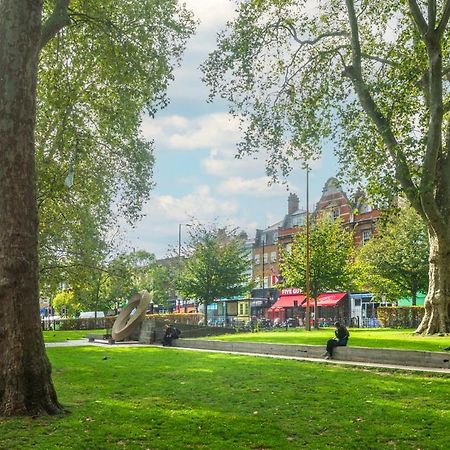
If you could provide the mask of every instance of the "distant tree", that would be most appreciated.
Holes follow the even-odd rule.
[[[312,221],[310,232],[310,293],[316,306],[318,296],[324,292],[339,290],[347,290],[351,281],[351,267],[353,252],[353,235],[343,228],[340,220],[333,220],[326,214]],[[299,233],[295,234],[289,251],[281,249],[280,273],[283,279],[283,284],[287,287],[297,287],[306,293],[306,262],[307,240],[306,229],[302,228]],[[315,327],[319,326],[316,320]]]
[[[189,242],[182,252],[182,264],[176,282],[177,290],[186,298],[194,299],[204,306],[205,316],[205,324],[208,324],[207,308],[216,298],[241,295],[249,289],[248,269],[249,264],[249,251],[245,245],[245,239],[236,229],[218,228],[214,226],[208,228],[201,225],[196,225],[189,228]]]
[[[148,252],[141,250],[119,255],[107,264],[103,275],[107,278],[104,287],[103,292],[103,296],[108,302],[111,308],[122,307],[133,294],[144,289],[152,293],[153,303],[167,306],[167,302],[171,283],[171,278],[167,268],[157,263],[154,255]]]
[[[58,293],[53,299],[51,303],[53,309],[60,315],[64,309],[65,315],[69,317],[73,316],[82,310],[82,306],[77,300],[74,291],[68,289]]]
[[[399,297],[412,296],[412,305],[416,304],[417,293],[420,291],[425,292],[428,288],[428,268],[429,246],[426,228],[419,215],[409,206],[404,205],[385,221],[380,222],[376,235],[364,245],[357,256],[357,262],[367,276],[359,280],[366,285],[370,291],[382,295],[387,295],[396,301]]]
[[[168,305],[169,295],[174,289],[173,277],[172,279],[170,268],[166,267],[166,266],[155,263],[149,269],[149,278],[148,289],[153,295],[153,303],[167,307]]]

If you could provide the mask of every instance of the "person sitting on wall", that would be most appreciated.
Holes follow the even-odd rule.
[[[331,339],[327,341],[326,353],[324,355],[326,359],[331,359],[333,355],[333,351],[335,347],[340,346],[346,346],[350,335],[346,327],[340,324],[340,322],[336,322],[335,325],[336,330],[335,331],[335,338]]]
[[[162,341],[162,345],[165,346],[170,346],[172,345],[172,341],[174,337],[174,332],[173,328],[170,324],[166,324],[165,326],[165,330],[164,335]]]
[[[165,346],[171,346],[172,344],[173,339],[178,339],[181,333],[179,329],[169,324],[168,324],[166,325],[165,326],[165,332],[162,341],[162,345]]]

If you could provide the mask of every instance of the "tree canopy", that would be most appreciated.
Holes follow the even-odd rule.
[[[194,299],[204,305],[205,317],[205,324],[207,324],[207,306],[215,299],[240,295],[248,291],[250,282],[248,271],[251,264],[249,249],[245,246],[245,237],[235,229],[221,228],[214,226],[208,227],[200,225],[196,225],[189,228],[189,242],[182,252],[181,268],[176,283],[177,289],[185,298]]]
[[[166,89],[173,76],[173,69],[179,63],[186,41],[193,32],[195,24],[190,13],[174,0],[102,2],[73,0],[56,2],[62,9],[67,24],[41,50],[39,65],[39,80],[37,96],[36,157],[38,180],[38,200],[40,220],[40,247],[41,283],[52,285],[52,273],[65,265],[67,271],[81,270],[84,257],[98,245],[109,246],[118,245],[110,238],[119,232],[117,223],[133,223],[140,218],[142,205],[150,196],[154,160],[153,143],[142,136],[140,129],[143,113],[152,116],[167,104]],[[52,17],[55,1],[46,1],[44,5],[44,20]]]
[[[425,292],[428,287],[428,268],[429,246],[425,227],[420,217],[410,206],[405,205],[383,221],[379,222],[377,232],[374,237],[365,244],[358,254],[357,259],[357,264],[362,270],[362,276],[360,276],[360,282],[362,286],[379,296],[384,296],[391,301],[396,301],[402,297],[412,297],[412,305],[416,305],[416,296],[419,291]]]
[[[351,268],[353,253],[353,234],[343,228],[340,220],[334,220],[326,215],[324,215],[313,222],[309,233],[310,257],[309,263],[310,275],[310,290],[312,298],[316,301],[318,296],[322,293],[340,290],[347,291],[352,280],[352,272]],[[284,286],[300,288],[302,292],[306,292],[307,255],[307,236],[306,229],[302,228],[294,237],[290,250],[281,249],[280,273],[282,277]]]
[[[305,162],[319,157],[322,147],[331,142],[340,161],[342,171],[351,181],[367,180],[369,192],[380,199],[392,199],[401,189],[427,226],[430,242],[430,279],[424,318],[417,331],[427,333],[450,331],[449,313],[450,297],[450,175],[450,93],[448,60],[450,45],[448,22],[450,15],[450,1],[394,1],[384,2],[324,0],[313,4],[307,0],[252,0],[239,4],[237,17],[218,38],[218,46],[203,66],[206,80],[211,87],[211,96],[218,95],[230,102],[231,111],[240,117],[244,134],[239,147],[240,152],[251,153],[264,149],[268,152],[267,171],[275,175],[288,173],[296,159]]]

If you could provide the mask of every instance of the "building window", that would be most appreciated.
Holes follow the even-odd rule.
[[[272,259],[270,259],[272,263],[276,261],[277,259],[277,252],[275,251],[273,252],[271,252],[270,257]]]
[[[292,250],[292,243],[291,245],[290,243],[286,245],[285,249],[288,254],[290,254]]]
[[[264,263],[268,263],[268,258],[269,256],[266,252],[264,255]]]
[[[260,255],[258,254],[257,253],[254,257],[255,265],[259,265],[260,263]]]
[[[243,315],[244,313],[244,305],[245,304],[241,303],[239,305],[239,315]]]
[[[264,286],[262,287],[267,288],[271,287],[269,285],[269,278],[271,277],[267,276],[265,277],[264,278]]]
[[[338,219],[340,216],[340,208],[338,207],[333,207],[331,210],[331,218],[334,220]]]
[[[364,245],[371,239],[372,235],[372,231],[370,230],[363,230],[362,233],[362,244]]]

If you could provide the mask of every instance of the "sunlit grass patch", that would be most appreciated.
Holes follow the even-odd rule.
[[[187,448],[226,449],[360,448],[438,449],[446,448],[450,415],[450,376],[435,374],[339,367],[299,361],[154,348],[94,347],[50,348],[48,352],[53,365],[54,380],[60,400],[69,411],[66,416],[32,419],[8,419],[0,422],[1,448],[40,449],[130,449],[183,449]]]

